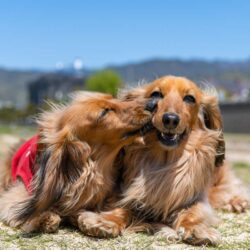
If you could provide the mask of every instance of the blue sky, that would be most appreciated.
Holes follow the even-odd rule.
[[[130,1],[120,0],[105,1],[101,0],[44,0],[40,1],[30,0],[6,0],[0,2],[0,66],[12,68],[40,68],[47,69],[54,68],[57,62],[62,62],[67,65],[71,63],[76,57],[80,57],[84,62],[84,66],[98,68],[106,65],[140,61],[145,59],[158,57],[167,58],[172,57],[185,58],[203,58],[211,60],[220,58],[225,59],[244,59],[250,57],[250,1],[244,0],[137,0]]]

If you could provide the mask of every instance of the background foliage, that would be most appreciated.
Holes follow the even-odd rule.
[[[86,89],[92,91],[98,91],[100,92],[112,94],[114,96],[116,96],[118,90],[122,85],[122,80],[120,76],[115,72],[111,70],[102,70],[104,71],[99,71],[94,74],[87,79],[86,84]]]

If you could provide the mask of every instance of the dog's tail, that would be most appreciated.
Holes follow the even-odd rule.
[[[76,181],[82,173],[83,165],[90,153],[90,148],[87,143],[82,142],[72,136],[72,132],[66,127],[60,131],[54,134],[55,135],[46,136],[45,139],[41,138],[41,145],[44,147],[41,152],[37,163],[39,167],[31,186],[32,188],[32,195],[25,201],[19,204],[19,205],[16,209],[16,219],[22,223],[42,212],[49,208],[59,201],[62,196],[67,190],[69,188],[70,184]]]

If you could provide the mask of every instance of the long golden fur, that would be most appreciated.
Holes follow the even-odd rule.
[[[155,111],[152,121],[155,130],[145,135],[145,145],[130,145],[125,147],[123,183],[122,190],[122,197],[118,205],[129,211],[128,215],[132,215],[144,222],[150,222],[136,228],[143,229],[149,225],[167,237],[176,239],[180,238],[186,242],[193,244],[208,244],[217,245],[220,239],[219,233],[213,227],[217,221],[210,204],[216,208],[226,208],[231,211],[244,211],[247,201],[235,184],[237,179],[234,175],[230,173],[227,165],[224,161],[224,144],[221,115],[219,110],[217,98],[204,92],[188,79],[179,77],[168,76],[159,79],[150,84],[139,87],[122,93],[120,97],[123,100],[134,100],[138,98],[148,98],[152,100],[150,109]],[[175,119],[171,122],[166,118],[165,114]]]
[[[7,160],[5,165],[1,166],[1,178],[0,183],[1,187],[0,200],[0,219],[13,227],[20,226],[26,231],[39,231],[52,232],[57,230],[62,217],[68,219],[85,233],[91,235],[95,232],[86,225],[90,211],[94,214],[102,209],[105,199],[112,194],[118,172],[114,162],[120,150],[125,146],[141,139],[140,130],[151,118],[150,112],[145,111],[146,100],[122,101],[114,99],[110,95],[86,94],[78,94],[70,104],[65,106],[55,106],[50,112],[44,112],[38,120],[39,128],[39,137],[38,152],[34,168],[36,172],[32,186],[32,196],[27,192],[22,181],[12,183],[10,175],[11,161]],[[121,217],[126,221],[124,210],[116,209],[112,211],[103,211],[103,218],[109,217],[109,221]],[[103,236],[119,234],[121,230],[113,232],[113,228],[105,227],[99,235]],[[13,156],[11,152],[9,159]],[[119,226],[124,227],[124,223]]]

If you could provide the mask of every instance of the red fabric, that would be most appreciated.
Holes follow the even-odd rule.
[[[33,167],[34,165],[37,152],[37,148],[38,136],[36,135],[22,145],[15,154],[12,159],[12,180],[15,182],[18,177],[20,177],[24,183],[25,187],[30,194],[31,190],[30,184],[34,174],[33,171]]]

